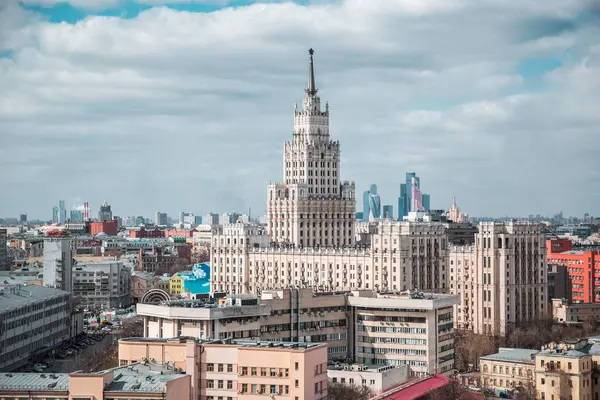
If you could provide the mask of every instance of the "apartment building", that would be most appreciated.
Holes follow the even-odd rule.
[[[450,293],[460,295],[461,302],[455,307],[456,315],[455,326],[459,329],[471,330],[480,334],[488,334],[504,336],[516,324],[535,321],[546,317],[549,313],[548,286],[545,243],[545,235],[539,224],[518,222],[486,222],[480,223],[474,246],[450,246],[449,257]]]
[[[84,306],[89,309],[105,310],[113,308],[120,308],[127,307],[132,304],[131,281],[131,270],[120,261],[112,260],[104,260],[96,262],[79,263],[74,266],[72,274],[73,284],[73,296]]]
[[[70,239],[64,238],[46,238],[44,242],[43,265],[43,282],[44,286],[54,287],[68,292],[72,292],[72,270],[73,262],[72,249]]]
[[[94,373],[4,373],[0,374],[0,398],[5,399],[135,399],[186,400],[190,399],[190,376],[176,371],[164,365],[148,362],[142,362]]]
[[[451,370],[454,356],[453,321],[453,306],[458,303],[458,297],[449,295],[414,293],[392,293],[374,294],[370,291],[361,291],[330,293],[313,292],[311,288],[265,291],[261,297],[249,295],[235,295],[212,302],[197,300],[166,301],[160,304],[137,304],[137,314],[144,317],[144,336],[150,338],[172,338],[187,336],[205,340],[230,338],[237,339],[248,338],[266,341],[281,341],[307,343],[328,343],[328,358],[333,361],[354,360],[359,363],[377,366],[409,365],[412,376],[430,373],[446,373]]]
[[[447,272],[446,267],[447,243],[444,224],[433,222],[403,221],[399,222],[383,221],[379,224],[372,224],[362,240],[367,240],[369,245],[337,248],[299,247],[270,244],[267,234],[261,226],[244,224],[228,224],[214,230],[211,251],[211,290],[238,293],[257,293],[263,290],[280,289],[291,286],[314,287],[322,291],[349,290],[406,290],[416,288],[426,291],[447,292]]]
[[[11,371],[26,365],[30,357],[37,355],[39,351],[53,347],[70,338],[71,327],[70,308],[71,294],[64,291],[44,286],[0,285],[0,371]]]
[[[218,340],[208,341],[185,339],[160,339],[126,338],[119,341],[119,360],[121,366],[142,360],[154,360],[159,363],[167,363],[186,372],[191,378],[192,399],[204,400],[231,399],[239,399],[258,400],[266,397],[299,400],[327,399],[327,344],[283,342],[263,342],[232,340]]]

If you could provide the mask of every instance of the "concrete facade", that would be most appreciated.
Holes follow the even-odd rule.
[[[113,308],[120,308],[129,306],[132,302],[131,270],[123,265],[123,261],[105,260],[103,261],[84,263],[79,263],[74,266],[72,274],[73,284],[73,296],[79,300],[81,305],[89,309],[105,310]]]
[[[11,371],[27,364],[30,357],[35,357],[42,348],[47,349],[57,345],[70,338],[71,330],[71,294],[64,291],[48,287],[16,285],[0,285],[0,371]]]

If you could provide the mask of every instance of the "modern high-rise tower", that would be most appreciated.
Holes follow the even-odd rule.
[[[302,247],[309,246],[348,246],[354,244],[354,231],[356,203],[354,182],[340,181],[340,143],[331,139],[329,133],[329,105],[325,104],[325,111],[321,107],[321,101],[316,88],[312,48],[310,50],[308,83],[300,111],[295,104],[293,139],[284,142],[283,183],[272,183],[268,185],[267,214],[270,238],[272,242]]]
[[[402,220],[405,215],[406,217],[410,211],[430,211],[430,195],[421,192],[420,185],[420,179],[415,172],[410,172],[405,174],[405,183],[400,184],[400,195],[398,199],[398,219]]]

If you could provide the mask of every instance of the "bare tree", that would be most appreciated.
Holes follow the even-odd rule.
[[[475,334],[467,331],[457,333],[455,339],[455,368],[459,371],[469,371],[469,364],[473,365],[474,369],[478,369],[479,358],[482,356],[495,353],[498,349],[498,338],[492,336]]]
[[[364,386],[360,386],[353,384],[344,384],[337,382],[333,382],[329,381],[327,390],[328,392],[328,400],[367,400],[373,396],[374,394],[370,387]]]
[[[135,316],[133,317],[127,318],[121,321],[121,325],[122,327],[120,332],[119,337],[143,337],[144,330],[143,323],[143,318],[139,316]]]
[[[467,391],[465,387],[455,380],[450,380],[449,384],[430,393],[426,395],[425,400],[454,400],[461,399]]]

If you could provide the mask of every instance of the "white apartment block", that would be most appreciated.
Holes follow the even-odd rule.
[[[72,268],[73,262],[72,249],[70,239],[58,238],[46,238],[44,241],[43,264],[43,282],[44,286],[48,286],[71,292],[72,288]]]
[[[547,317],[549,312],[546,258],[545,235],[539,224],[519,222],[496,223],[495,222],[480,223],[474,246],[451,246],[449,250],[450,292],[460,296],[460,304],[456,306],[456,328],[470,330],[480,334],[506,335],[512,326],[524,322],[534,321]]]
[[[351,312],[350,326],[354,327],[352,342],[352,359],[359,363],[375,365],[410,366],[411,376],[424,376],[428,374],[448,373],[452,370],[454,363],[454,306],[458,304],[458,296],[431,294],[414,292],[407,294],[381,293],[374,296],[348,296],[348,302]]]
[[[362,291],[327,293],[295,288],[284,290],[263,292],[262,297],[239,295],[221,299],[215,303],[200,301],[171,301],[160,304],[137,304],[137,314],[144,317],[144,336],[148,338],[165,339],[180,337],[195,337],[203,340],[244,339],[309,343],[328,343],[328,359],[342,362],[352,359],[359,363],[380,367],[389,365],[409,367],[411,375],[422,375],[426,373],[445,373],[451,370],[454,358],[453,319],[453,307],[458,301],[458,296],[431,294],[397,294],[391,293],[374,295],[372,291]]]
[[[76,264],[73,268],[72,274],[73,280],[73,295],[75,300],[88,309],[105,310],[126,307],[131,304],[131,272],[130,268],[126,267],[122,261],[107,260],[98,262],[80,263]]]
[[[32,285],[28,286],[18,285],[0,285],[0,371],[11,371],[27,364],[30,357],[34,356],[43,348],[47,349],[55,346],[70,338],[71,326],[71,307],[70,303],[71,295],[64,291],[48,287]]]

